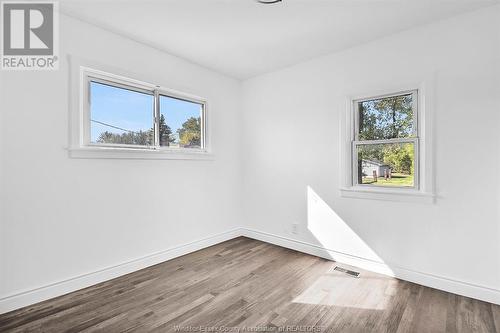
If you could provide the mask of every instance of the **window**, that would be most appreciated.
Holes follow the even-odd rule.
[[[147,147],[154,145],[154,124],[152,116],[154,109],[154,92],[132,90],[132,88],[117,87],[109,83],[104,83],[100,80],[94,79],[89,80],[90,98],[90,143],[94,144]]]
[[[419,189],[418,174],[419,161],[418,156],[419,141],[418,132],[418,94],[416,90],[394,94],[355,100],[353,101],[354,119],[354,134],[352,144],[352,182],[354,186],[373,187],[381,187]]]
[[[203,111],[203,104],[164,95],[160,95],[159,101],[160,119],[160,129],[159,133],[160,137],[159,144],[163,146],[200,149],[203,145],[202,139],[201,122]]]
[[[150,84],[110,74],[88,69],[82,69],[82,108],[81,147],[90,149],[105,148],[107,152],[112,148],[122,151],[129,150],[168,152],[206,152],[206,102],[202,99],[185,94],[175,92]]]
[[[345,198],[383,200],[433,204],[437,198],[435,192],[434,164],[433,123],[436,115],[435,100],[435,77],[424,73],[421,77],[398,82],[392,78],[380,82],[375,93],[358,92],[346,97],[345,109],[341,116],[340,138],[341,142],[340,151],[341,155],[340,166],[340,195]]]

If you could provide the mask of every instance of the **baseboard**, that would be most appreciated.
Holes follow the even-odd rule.
[[[500,305],[500,290],[490,288],[416,271],[386,263],[374,261],[325,248],[317,245],[247,228],[239,228],[178,246],[156,253],[100,270],[85,274],[44,286],[0,298],[0,314],[72,292],[166,261],[240,236],[244,236],[301,252],[336,261],[371,271],[387,275],[433,288],[489,302]]]
[[[186,254],[223,242],[241,235],[241,229],[235,229],[230,231],[218,234],[192,242],[177,246],[130,261],[85,274],[44,286],[0,298],[0,314],[8,312],[13,310],[72,292],[139,270]]]
[[[473,298],[500,305],[500,290],[443,277],[416,271],[407,268],[354,256],[325,248],[317,245],[251,229],[243,228],[240,235],[247,237],[312,255],[321,257],[361,268],[362,269],[375,272],[382,274],[391,276],[425,286],[464,296]]]

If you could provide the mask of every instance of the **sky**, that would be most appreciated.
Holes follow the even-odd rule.
[[[113,126],[132,131],[147,131],[153,127],[153,122],[152,118],[154,101],[154,97],[150,95],[94,82],[91,82],[90,88],[91,92],[91,119],[103,123]],[[192,117],[200,117],[201,113],[201,105],[196,103],[181,100],[165,96],[160,96],[160,111],[165,117],[167,124],[171,129],[174,134],[188,118]],[[95,143],[100,134],[105,131],[121,134],[123,131],[112,127],[97,123],[91,121],[91,141]]]

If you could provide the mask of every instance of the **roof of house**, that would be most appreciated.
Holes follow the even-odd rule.
[[[380,162],[381,161],[371,160],[363,159],[362,161],[367,163],[374,164],[378,166],[389,166],[388,164]]]

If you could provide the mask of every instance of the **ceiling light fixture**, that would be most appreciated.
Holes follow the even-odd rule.
[[[283,1],[281,0],[255,0],[258,2],[264,4],[273,4]]]

